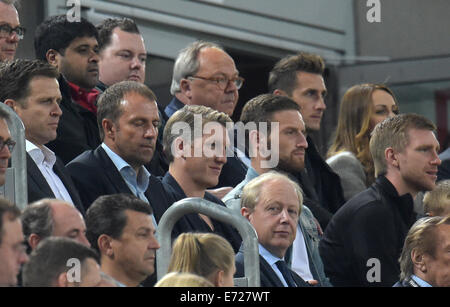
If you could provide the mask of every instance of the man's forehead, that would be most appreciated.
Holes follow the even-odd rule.
[[[133,210],[129,209],[125,209],[125,213],[127,217],[127,220],[125,228],[127,228],[131,231],[136,231],[140,229],[149,230],[154,230],[152,220],[150,215],[146,213]]]
[[[131,92],[126,94],[122,99],[120,103],[123,112],[122,116],[125,115],[143,115],[142,110],[148,108],[152,116],[159,119],[159,115],[157,109],[157,102],[146,97],[140,94]],[[139,113],[136,112],[136,109],[139,109]]]
[[[324,80],[322,75],[315,73],[311,73],[302,71],[298,71],[300,72],[297,72],[297,78],[296,89],[305,89],[309,88],[318,90],[322,91],[326,91],[326,88]]]
[[[99,45],[95,36],[84,36],[82,37],[77,37],[72,40],[69,45],[69,48],[76,48],[83,45],[88,45],[92,47],[95,47]]]
[[[8,140],[11,137],[10,132],[7,123],[5,119],[0,119],[0,138],[4,141]]]
[[[9,213],[3,215],[3,234],[2,241],[17,242],[19,242],[23,240],[22,231],[22,224],[20,218],[16,218],[12,220],[11,221],[11,217]]]
[[[0,2],[0,24],[8,24],[13,27],[15,27],[19,25],[20,24],[19,19],[18,13],[16,9],[13,5],[7,4]]]
[[[412,128],[407,131],[408,137],[408,142],[405,147],[415,147],[413,148],[420,147],[428,146],[435,147],[440,147],[439,143],[434,132],[430,130],[424,129],[420,129]]]
[[[111,37],[111,43],[106,47],[110,47],[113,45],[121,47],[128,47],[134,49],[135,49],[141,46],[139,43],[141,42],[145,49],[144,41],[142,35],[138,33],[134,33],[128,32],[122,30],[118,27],[116,27],[113,31]]]
[[[200,66],[198,71],[210,70],[214,73],[224,73],[229,71],[221,71],[226,70],[232,69],[232,73],[238,73],[233,59],[224,51],[220,49],[213,47],[208,47],[203,49],[199,53],[198,58]]]

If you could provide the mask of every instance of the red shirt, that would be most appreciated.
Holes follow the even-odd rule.
[[[98,90],[94,89],[90,90],[92,91],[87,91],[74,84],[70,82],[68,82],[68,84],[71,90],[71,96],[74,101],[79,105],[95,114],[97,113],[97,109],[96,102],[97,98],[100,93]]]

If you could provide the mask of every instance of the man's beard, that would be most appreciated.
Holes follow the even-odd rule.
[[[287,173],[294,175],[304,170],[305,167],[304,162],[302,166],[299,166],[301,165],[296,166],[288,160],[288,161],[284,159],[280,158],[278,165],[275,169]]]

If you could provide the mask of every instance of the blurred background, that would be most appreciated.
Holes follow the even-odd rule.
[[[267,91],[268,74],[275,62],[286,55],[304,51],[320,54],[325,59],[327,66],[325,77],[329,93],[321,131],[313,136],[322,154],[326,151],[330,137],[336,126],[340,100],[344,92],[352,85],[365,82],[384,83],[392,89],[397,97],[401,112],[415,112],[426,116],[438,125],[438,136],[442,150],[448,147],[448,128],[450,92],[450,41],[449,37],[450,21],[450,1],[445,0],[275,0],[81,0],[22,0],[19,12],[21,23],[28,29],[24,40],[20,44],[16,57],[34,58],[33,38],[35,29],[47,16],[67,13],[77,1],[81,4],[81,16],[96,24],[106,17],[121,16],[134,18],[144,38],[148,54],[146,83],[157,95],[159,104],[166,105],[171,100],[170,87],[174,60],[179,50],[191,42],[200,39],[211,41],[221,44],[234,59],[238,69],[246,81],[240,92],[240,99],[233,118],[238,119],[243,105],[251,98]]]

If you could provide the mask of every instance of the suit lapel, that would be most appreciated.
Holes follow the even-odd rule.
[[[64,166],[59,158],[56,158],[56,161],[53,167],[53,170],[55,173],[60,179],[67,190],[71,198],[74,205],[83,215],[84,217],[85,213],[85,210],[82,204],[82,202],[78,192],[75,187],[71,179],[68,174],[67,174]]]
[[[48,195],[52,195],[54,198],[55,196],[49,185],[36,164],[29,154],[27,152],[26,156],[27,160],[27,164],[28,184],[34,184],[37,188],[39,190],[43,192],[43,194]]]
[[[104,170],[106,175],[109,180],[109,182],[117,191],[117,193],[122,193],[133,194],[126,183],[114,164],[101,146],[100,146],[95,150],[94,154],[99,161],[101,162],[103,170]]]
[[[284,287],[283,283],[282,283],[278,277],[275,272],[267,262],[261,255],[260,258],[260,268],[261,282],[263,281],[263,277],[266,281],[264,281],[268,284],[263,286],[274,287]]]

